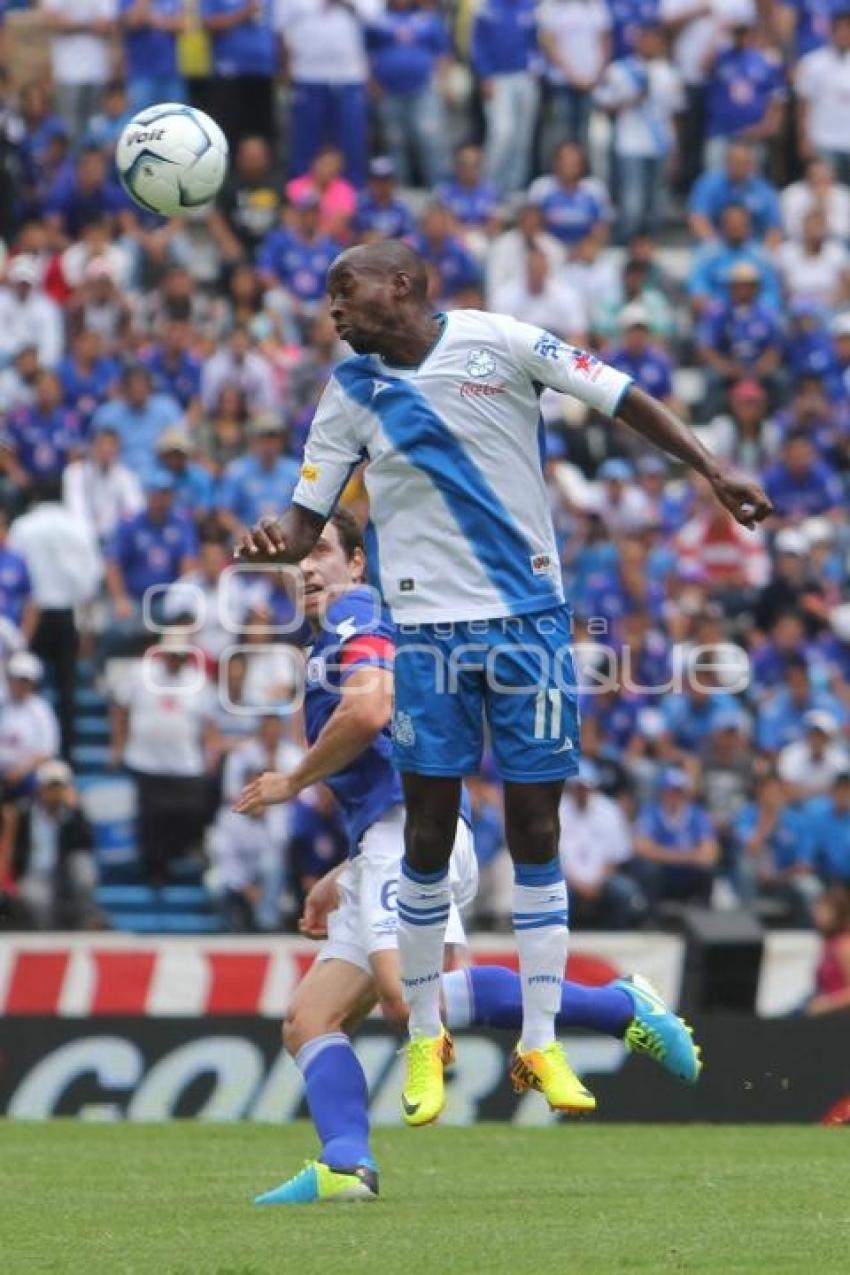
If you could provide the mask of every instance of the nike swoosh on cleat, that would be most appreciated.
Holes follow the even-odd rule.
[[[421,1103],[409,1103],[405,1096],[402,1094],[402,1104],[405,1114],[412,1116],[419,1110]]]

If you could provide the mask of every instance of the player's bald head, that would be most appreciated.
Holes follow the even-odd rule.
[[[408,245],[399,240],[382,240],[349,248],[339,255],[331,265],[328,276],[328,290],[332,292],[336,280],[349,271],[356,276],[371,276],[383,282],[388,283],[406,278],[408,294],[417,301],[425,302],[427,298],[428,280],[425,263]]]

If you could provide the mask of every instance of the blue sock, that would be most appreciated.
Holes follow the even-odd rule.
[[[522,1002],[520,976],[512,970],[498,966],[475,966],[443,976],[448,1027],[481,1026],[502,1029],[518,1030],[522,1023]],[[612,986],[588,987],[564,980],[562,985],[560,1008],[556,1018],[557,1027],[579,1027],[622,1038],[634,1015],[633,1002],[626,991]],[[460,983],[461,978],[466,983],[466,994]]]
[[[307,1104],[322,1144],[320,1160],[332,1168],[351,1168],[364,1163],[374,1168],[369,1142],[368,1089],[362,1068],[347,1036],[339,1031],[315,1038],[302,1047],[295,1060],[304,1078]]]

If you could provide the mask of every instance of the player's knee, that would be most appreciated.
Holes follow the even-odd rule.
[[[408,812],[405,836],[406,856],[413,866],[422,872],[437,871],[449,861],[457,830],[457,813],[453,811],[427,810],[421,809],[415,812]]]
[[[285,1050],[293,1057],[310,1041],[321,1035],[341,1029],[339,1021],[330,1019],[305,1006],[294,1005],[287,1013],[282,1024],[282,1039]]]
[[[526,811],[524,818],[515,817],[506,819],[506,840],[511,854],[517,862],[544,863],[557,856],[560,832],[557,813],[544,809]]]

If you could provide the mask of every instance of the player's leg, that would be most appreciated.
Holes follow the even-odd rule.
[[[406,808],[405,847],[398,887],[398,948],[405,998],[410,1008],[407,1075],[401,1100],[406,1122],[420,1125],[435,1119],[443,1105],[442,1065],[448,1050],[440,1015],[439,984],[451,898],[449,862],[457,831],[461,792],[461,775],[476,770],[480,759],[482,727],[480,677],[453,669],[455,647],[462,649],[463,643],[454,626],[447,637],[424,625],[414,634],[399,633],[395,663],[394,757],[402,778]]]
[[[559,856],[559,806],[565,778],[576,772],[579,747],[577,693],[570,649],[570,616],[564,607],[490,626],[485,708],[491,731],[496,767],[504,783],[506,841],[514,864],[513,917],[519,959],[523,1007],[522,1037],[512,1060],[512,1077],[516,1086],[541,1088],[553,1108],[580,1111],[592,1110],[596,1103],[572,1071],[555,1039],[555,1019],[559,1008],[568,944],[567,891]]]
[[[256,1198],[258,1204],[290,1204],[377,1198],[377,1167],[371,1152],[367,1082],[347,1032],[368,1013],[376,999],[370,971],[341,959],[317,960],[298,987],[283,1024],[283,1042],[302,1074],[307,1105],[321,1143],[319,1156],[294,1177]]]
[[[623,1040],[632,1052],[646,1054],[679,1079],[687,1083],[696,1083],[702,1068],[699,1047],[694,1043],[690,1027],[670,1009],[654,989],[639,975],[598,987],[588,987],[565,980],[561,988],[560,1007],[555,1019],[557,1029],[574,1028],[589,1030]],[[445,1024],[451,1031],[473,1026],[520,1031],[523,1017],[521,980],[515,971],[505,967],[487,965],[454,970],[443,975],[442,984]]]

